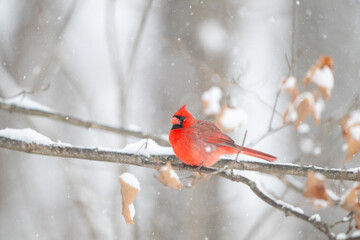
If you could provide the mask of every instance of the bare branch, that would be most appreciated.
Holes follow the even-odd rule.
[[[10,112],[15,112],[28,115],[35,116],[45,117],[51,119],[82,127],[103,130],[115,133],[122,135],[131,136],[139,138],[150,138],[162,145],[170,146],[169,145],[168,141],[156,136],[145,133],[140,131],[136,131],[125,128],[118,127],[114,127],[107,125],[85,120],[72,116],[65,114],[52,111],[48,111],[44,109],[29,108],[19,105],[11,103],[8,103],[0,98],[0,109]]]
[[[220,172],[218,175],[229,179],[233,181],[235,181],[243,183],[250,187],[251,190],[261,199],[273,207],[285,213],[286,216],[293,216],[311,224],[316,228],[322,232],[330,239],[335,239],[335,234],[331,232],[331,230],[328,224],[321,221],[312,221],[310,217],[300,211],[296,211],[296,210],[283,204],[282,204],[278,201],[276,201],[268,196],[258,188],[256,183],[253,181],[247,178],[240,175],[234,175],[230,176],[228,173]]]

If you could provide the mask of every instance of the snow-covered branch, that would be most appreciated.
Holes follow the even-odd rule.
[[[35,116],[43,117],[63,122],[70,124],[87,128],[91,128],[96,129],[107,131],[115,133],[122,135],[131,136],[139,138],[150,138],[162,145],[169,145],[168,141],[162,138],[149,134],[142,132],[120,127],[115,127],[86,120],[81,119],[70,115],[57,112],[47,107],[33,101],[22,96],[17,96],[16,98],[6,99],[0,98],[0,109],[10,112],[15,112],[28,115]]]
[[[174,167],[179,167],[183,164],[173,155],[170,147],[162,147],[158,145],[153,141],[149,139],[144,139],[136,143],[129,145],[122,149],[111,149],[96,147],[87,147],[75,146],[65,143],[55,142],[31,129],[4,129],[0,131],[0,147],[16,151],[52,156],[83,159],[117,163],[126,164],[156,169],[170,161]],[[308,170],[321,173],[331,179],[359,181],[360,177],[358,171],[348,171],[337,169],[326,169],[318,167],[306,166],[291,164],[271,163],[247,161],[243,161],[237,162],[233,160],[223,159],[213,166],[216,168],[202,168],[202,172],[209,173],[220,176],[229,180],[246,184],[261,199],[273,207],[283,212],[288,216],[293,216],[309,223],[322,232],[330,239],[335,239],[335,235],[332,231],[330,225],[316,218],[306,215],[303,210],[282,201],[273,199],[259,189],[255,182],[245,177],[238,174],[238,171],[231,171],[231,169],[246,170],[256,171],[274,175],[288,175],[305,176]],[[185,166],[182,170],[191,171],[197,171],[195,167]]]
[[[23,152],[60,157],[84,159],[118,163],[145,167],[157,169],[168,161],[172,162],[173,166],[180,167],[182,163],[173,155],[168,155],[172,148],[159,146],[151,140],[143,140],[137,143],[129,145],[123,149],[119,150],[94,147],[85,147],[75,146],[65,143],[55,142],[31,129],[24,129],[20,130],[14,129],[5,129],[0,131],[0,147]],[[212,173],[230,180],[246,184],[257,196],[270,205],[286,214],[310,223],[329,237],[329,239],[334,239],[335,235],[331,232],[328,224],[320,221],[312,221],[302,210],[284,202],[274,200],[268,196],[257,187],[256,183],[247,178],[230,171],[219,171],[215,168],[203,168],[202,172]],[[307,168],[295,165],[275,164],[252,162],[236,162],[228,160],[220,161],[216,166],[220,166],[227,164],[235,169],[251,170],[262,171],[271,174],[279,174],[280,171],[283,174],[302,175],[300,174],[293,174],[303,171],[307,171]],[[344,176],[344,180],[354,180],[353,172],[348,173],[344,171],[338,170],[341,174],[330,174],[331,177]],[[196,169],[186,165],[183,169],[189,171],[196,171]],[[313,170],[323,172],[327,170],[318,168],[313,168]]]
[[[89,147],[75,146],[65,143],[55,142],[31,129],[5,129],[0,131],[0,147],[23,152],[52,156],[93,160],[106,162],[110,162],[140,166],[145,167],[156,168],[170,160],[174,167],[179,167],[183,164],[173,155],[170,147],[162,147],[158,145],[153,141],[144,139],[121,150],[96,147]],[[330,179],[354,181],[360,181],[359,169],[348,170],[334,169],[329,169],[313,166],[303,166],[294,164],[261,162],[251,161],[241,161],[237,162],[230,159],[223,159],[211,168],[201,168],[205,172],[211,172],[224,167],[227,165],[230,169],[254,171],[275,175],[284,175],[305,176],[309,170],[320,173]],[[183,170],[196,171],[196,168],[186,166]]]

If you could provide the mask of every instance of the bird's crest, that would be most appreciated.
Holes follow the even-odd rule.
[[[186,108],[186,104],[180,108],[174,115],[174,117],[184,117],[183,123],[183,127],[188,127],[192,125],[196,120]]]

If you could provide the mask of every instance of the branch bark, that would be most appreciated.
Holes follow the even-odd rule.
[[[22,106],[18,104],[10,103],[3,99],[0,99],[0,109],[10,112],[15,112],[28,115],[35,116],[44,117],[74,125],[81,126],[81,127],[97,129],[111,132],[123,135],[136,137],[139,138],[150,138],[162,145],[170,146],[168,141],[153,135],[149,134],[139,131],[130,130],[126,128],[114,127],[107,125],[85,120],[66,114],[59,113],[54,111],[50,111],[43,109],[29,108]]]

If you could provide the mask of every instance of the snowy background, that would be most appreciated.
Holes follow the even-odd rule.
[[[323,118],[343,116],[360,90],[360,30],[360,1],[287,1],[283,0],[269,1],[230,1],[174,1],[153,0],[149,1],[48,1],[0,0],[0,98],[9,98],[23,91],[36,91],[27,98],[57,111],[96,122],[142,130],[160,136],[169,134],[171,115],[185,103],[196,117],[206,119],[202,107],[202,94],[213,86],[221,88],[223,102],[230,103],[246,112],[247,118],[242,127],[229,135],[240,143],[247,128],[247,143],[251,143],[267,131],[277,90],[289,71],[285,56],[295,59],[294,74],[301,80],[322,53],[331,56],[334,61],[335,86],[323,114]],[[165,188],[153,177],[156,171],[144,168],[106,163],[32,155],[0,149],[0,239],[266,239],[316,239],[325,237],[309,225],[271,208],[253,195],[245,185],[218,178],[202,182],[190,189],[176,190]],[[311,130],[305,134],[298,133],[291,127],[285,128],[256,143],[255,148],[276,155],[280,162],[294,162],[322,166],[341,167],[345,154],[341,149],[343,142],[339,128],[320,142],[313,121],[308,120]],[[82,146],[95,146],[121,149],[138,139],[92,129],[87,129],[47,119],[0,111],[0,128],[31,128],[51,139]],[[127,226],[121,215],[121,198],[118,176],[128,171],[135,175],[142,185],[134,204],[136,210],[135,225]],[[312,212],[308,201],[289,191],[276,177],[252,172],[243,174],[258,182],[260,186],[272,195]],[[331,217],[344,212],[331,210],[320,211],[321,218],[333,222],[340,219]],[[279,100],[278,109],[282,114],[290,98],[284,93]],[[282,125],[282,117],[276,114],[273,123],[274,128]],[[357,167],[359,162],[355,159],[346,166]],[[180,177],[185,178],[190,173],[180,172]],[[50,88],[41,92],[49,84]],[[320,153],[312,154],[317,149]]]

